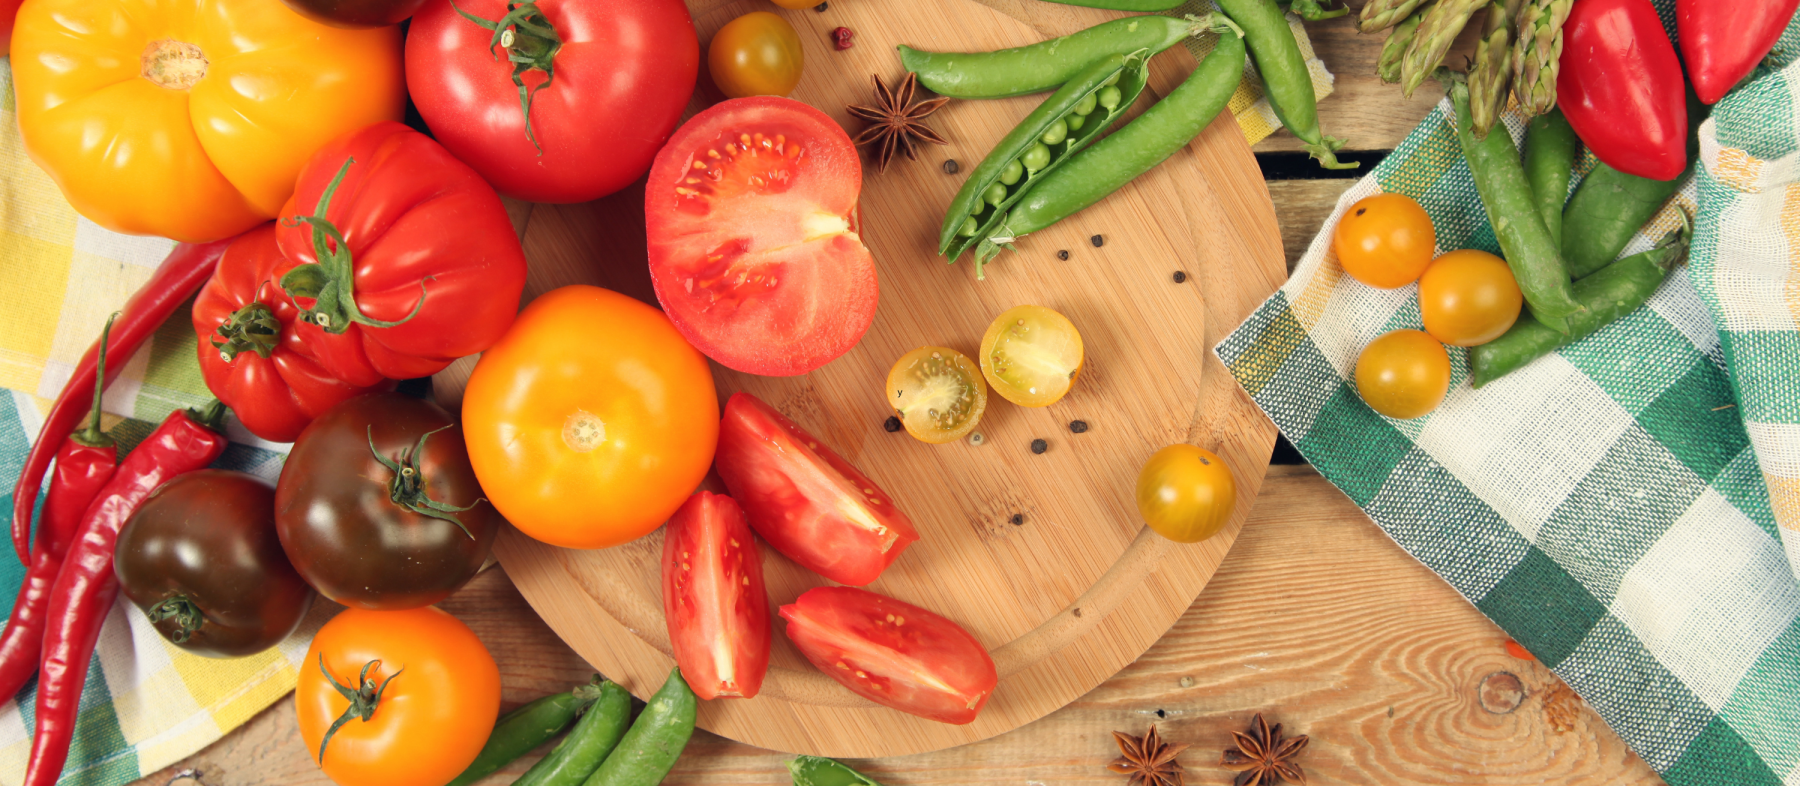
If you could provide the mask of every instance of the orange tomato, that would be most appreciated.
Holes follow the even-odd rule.
[[[1369,406],[1377,412],[1394,419],[1412,419],[1428,414],[1442,402],[1448,392],[1451,370],[1448,355],[1442,344],[1428,334],[1419,330],[1403,329],[1389,332],[1374,340],[1360,354],[1355,370],[1358,393]]]
[[[1499,338],[1514,324],[1520,314],[1523,303],[1522,293],[1506,261],[1484,251],[1470,249],[1448,252],[1431,263],[1420,279],[1419,302],[1425,330],[1444,344],[1462,347],[1477,346]]]
[[[1340,220],[1334,232],[1334,250],[1345,271],[1355,279],[1370,286],[1385,289],[1399,288],[1416,280],[1431,262],[1435,249],[1435,232],[1429,217],[1416,201],[1402,194],[1380,194],[1357,201]]]
[[[465,770],[486,742],[498,712],[501,697],[499,671],[489,651],[463,622],[433,606],[401,611],[374,611],[352,608],[340,613],[317,632],[305,657],[294,694],[297,722],[309,754],[339,786],[441,786]],[[328,730],[351,706],[332,681],[373,702],[374,712],[364,721],[359,712],[326,740]]]
[[[721,416],[707,359],[686,342],[660,310],[618,293],[592,286],[567,286],[539,296],[519,316],[506,335],[484,353],[466,388],[463,404],[464,433],[472,464],[489,501],[519,530],[543,542],[570,548],[600,548],[626,543],[654,530],[671,516],[702,481],[713,459]]]
[[[393,27],[369,30],[338,29],[305,19],[280,2],[245,0],[169,3],[154,0],[28,0],[19,8],[11,43],[18,121],[27,152],[54,180],[77,211],[99,225],[120,232],[160,235],[192,243],[235,235],[275,216],[292,192],[302,163],[325,142],[378,121],[401,118],[404,99],[400,33]]]
[[[792,92],[801,77],[804,65],[803,51],[796,31],[785,19],[771,12],[755,11],[733,19],[717,32],[708,47],[708,68],[715,84],[728,98],[740,98],[750,96],[785,96]]]
[[[1214,453],[1189,444],[1179,443],[1163,448],[1151,457],[1141,472],[1137,487],[1137,501],[1141,516],[1152,530],[1174,541],[1184,543],[1200,542],[1217,534],[1228,522],[1235,505],[1236,493],[1234,477],[1222,459]]]

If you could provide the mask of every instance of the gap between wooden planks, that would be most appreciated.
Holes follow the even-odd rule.
[[[1169,633],[1129,667],[1065,708],[1026,726],[981,743],[920,755],[856,763],[884,784],[1060,784],[1117,786],[1125,780],[1103,768],[1117,756],[1111,730],[1140,734],[1157,722],[1168,740],[1194,744],[1182,758],[1190,784],[1230,784],[1232,773],[1215,765],[1220,752],[1257,710],[1313,740],[1300,759],[1312,783],[1398,786],[1562,784],[1568,786],[1654,786],[1662,781],[1585,705],[1577,704],[1573,728],[1558,733],[1546,716],[1546,697],[1558,682],[1541,665],[1508,656],[1505,635],[1435,575],[1401,551],[1344,496],[1308,467],[1273,467],[1241,536],[1206,590]],[[535,616],[500,569],[488,571],[442,605],[474,628],[500,662],[507,708],[587,680],[591,670]],[[285,698],[215,745],[138,783],[163,786],[179,768],[200,768],[208,786],[325,786],[330,783],[310,760],[295,727],[291,700]],[[787,784],[786,757],[700,732],[666,784]],[[1516,709],[1503,715],[1482,708],[1481,680],[1500,671],[1517,676],[1526,693]],[[509,784],[541,751],[485,781]]]

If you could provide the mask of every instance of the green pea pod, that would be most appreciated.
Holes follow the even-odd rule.
[[[788,762],[787,766],[793,778],[793,786],[883,786],[876,781],[837,761],[827,758],[803,755]]]
[[[1573,297],[1568,270],[1538,211],[1524,168],[1510,134],[1488,134],[1484,140],[1474,135],[1470,110],[1470,91],[1460,75],[1440,68],[1455,109],[1454,120],[1461,148],[1473,175],[1474,183],[1508,264],[1535,318],[1559,333],[1569,333],[1568,319],[1585,309]]]
[[[1564,234],[1561,241],[1562,253],[1574,278],[1580,279],[1612,263],[1632,238],[1679,191],[1698,160],[1698,128],[1711,110],[1699,102],[1690,88],[1687,95],[1689,134],[1687,141],[1688,166],[1682,175],[1668,181],[1659,181],[1620,172],[1601,162],[1593,169],[1570,198],[1564,212],[1563,224],[1575,229]]]
[[[1568,198],[1568,188],[1574,162],[1580,143],[1572,128],[1560,110],[1552,109],[1549,113],[1531,118],[1528,122],[1526,136],[1525,169],[1537,209],[1553,241],[1561,248],[1564,204]]]
[[[1593,334],[1608,324],[1644,305],[1656,291],[1669,271],[1681,264],[1687,254],[1689,228],[1685,225],[1669,234],[1653,249],[1621,259],[1573,284],[1575,299],[1587,307],[1585,311],[1570,318],[1568,334],[1558,333],[1535,320],[1521,319],[1497,340],[1470,349],[1471,384],[1478,388],[1562,347]]]
[[[971,99],[1008,97],[1052,90],[1068,82],[1092,63],[1108,55],[1123,55],[1144,51],[1146,58],[1207,29],[1206,21],[1156,15],[1123,17],[1065,36],[1022,47],[979,53],[929,53],[903,45],[898,48],[904,68],[918,75],[919,82],[939,95]]]
[[[1067,83],[1020,122],[973,170],[948,207],[940,234],[940,251],[953,263],[975,238],[958,234],[966,218],[991,203],[989,218],[998,216],[1031,187],[1032,182],[1047,175],[1063,161],[1109,128],[1116,119],[1124,114],[1146,84],[1145,56],[1140,53],[1124,56],[1115,54],[1103,57]],[[988,190],[1002,181],[1002,175],[1043,139],[1047,132],[1066,126],[1067,118],[1085,117],[1079,130],[1068,135],[1048,164],[1040,168],[1022,167],[1027,176],[1014,183],[998,204],[983,201]],[[1098,103],[1097,94],[1115,84],[1121,93],[1113,108],[1104,110]],[[1077,115],[1081,108],[1088,108],[1092,115]]]
[[[677,667],[653,696],[615,749],[586,781],[584,786],[653,786],[660,783],[673,767],[691,736],[695,727],[698,699],[686,683]]]
[[[601,694],[599,685],[583,685],[570,691],[539,698],[501,717],[480,752],[468,768],[446,786],[470,786],[553,738],[569,726],[583,709],[593,704]]]
[[[587,709],[573,729],[554,749],[514,782],[513,786],[578,786],[597,770],[618,744],[629,726],[631,697],[626,689],[608,680],[600,686],[598,699]]]
[[[1225,16],[1216,16],[1220,34],[1217,44],[1183,83],[1124,127],[1070,158],[1064,165],[1036,180],[1013,208],[986,228],[976,249],[978,265],[984,265],[1018,237],[1045,228],[1101,200],[1189,144],[1226,105],[1240,80],[1247,54],[1241,31]]]
[[[1316,100],[1309,71],[1283,13],[1273,0],[1215,0],[1218,7],[1241,27],[1249,49],[1253,54],[1272,108],[1285,127],[1306,144],[1305,150],[1325,169],[1355,169],[1359,164],[1338,162],[1334,153],[1345,145],[1342,140],[1324,135],[1318,120]]]

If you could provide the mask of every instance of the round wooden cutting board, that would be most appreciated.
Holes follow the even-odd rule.
[[[779,409],[876,480],[911,517],[922,536],[870,589],[932,610],[962,624],[992,652],[1002,679],[994,696],[974,724],[953,727],[872,705],[815,670],[777,630],[768,678],[756,699],[705,702],[699,725],[724,736],[771,749],[841,757],[878,757],[927,751],[990,738],[1062,707],[1130,663],[1165,632],[1198,595],[1231,544],[1263,478],[1275,431],[1231,380],[1209,348],[1279,284],[1285,273],[1275,215],[1257,167],[1231,117],[1223,115],[1190,147],[1120,192],[1052,229],[1023,239],[977,282],[969,259],[948,266],[934,251],[941,212],[963,180],[940,168],[951,157],[967,172],[1042,96],[990,101],[953,101],[927,121],[952,143],[863,176],[861,236],[877,260],[882,296],[873,327],[851,352],[803,378],[761,378],[713,366],[720,399],[747,390]],[[793,97],[828,112],[853,135],[861,128],[844,107],[872,102],[873,73],[894,84],[902,74],[894,45],[968,52],[1021,45],[1104,21],[1112,13],[1020,0],[832,0],[827,11],[784,11],[763,0],[690,3],[703,46],[725,22],[750,11],[776,11],[795,25],[805,49],[806,72]],[[1025,409],[993,396],[978,430],[986,440],[934,446],[882,428],[888,414],[881,383],[890,364],[913,347],[942,344],[972,355],[988,323],[1006,308],[1031,302],[1067,314],[1085,337],[1086,367],[1071,394],[1050,408]],[[674,665],[660,607],[660,532],[612,550],[575,551],[546,546],[508,528],[494,548],[512,579],[543,618],[596,669],[644,698],[658,688]],[[645,268],[641,187],[591,204],[533,207],[524,230],[530,296],[569,283],[594,283],[655,303]],[[1183,440],[1208,447],[1227,459],[1239,484],[1238,509],[1228,530],[1202,545],[1175,545],[1144,529],[1133,502],[1137,471],[1156,449]],[[763,552],[771,605],[784,605],[823,580],[765,547]],[[1156,58],[1142,108],[1186,76],[1194,61],[1179,47]],[[470,361],[439,375],[438,396],[455,407]],[[834,51],[829,32],[840,25],[856,32],[852,50]],[[1032,440],[1047,440],[1048,452],[1033,454]],[[1090,424],[1086,433],[1071,433],[1074,419]]]

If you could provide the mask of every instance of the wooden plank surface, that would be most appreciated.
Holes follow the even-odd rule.
[[[938,752],[855,763],[890,786],[937,784],[1060,784],[1116,786],[1124,779],[1103,769],[1117,755],[1109,731],[1140,733],[1156,722],[1167,739],[1194,745],[1183,758],[1193,784],[1229,784],[1231,773],[1215,765],[1220,751],[1258,710],[1313,740],[1301,759],[1312,784],[1652,786],[1661,780],[1541,665],[1508,655],[1505,636],[1448,586],[1407,555],[1309,467],[1273,467],[1239,540],[1202,596],[1163,639],[1122,672],[1055,714],[985,742]],[[491,570],[443,605],[474,628],[500,661],[507,708],[584,680],[590,669],[535,617],[500,569]],[[219,743],[143,784],[164,785],[178,768],[198,768],[209,786],[324,786],[329,783],[298,743],[291,701],[283,700]],[[700,732],[667,784],[783,784],[786,757]],[[526,766],[520,762],[488,782],[507,783]],[[1516,677],[1523,697],[1501,689],[1506,673]]]
[[[1507,655],[1504,635],[1446,584],[1400,549],[1327,482],[1305,467],[1273,467],[1244,530],[1207,589],[1168,634],[1132,665],[1067,707],[1020,729],[978,744],[927,754],[858,763],[889,784],[1121,784],[1124,779],[1102,769],[1116,754],[1109,731],[1138,733],[1158,721],[1170,739],[1195,745],[1183,758],[1191,784],[1229,784],[1231,773],[1214,765],[1231,732],[1260,710],[1313,741],[1301,760],[1314,784],[1654,786],[1662,781],[1543,667]],[[1442,95],[1429,83],[1410,101],[1372,76],[1382,37],[1356,35],[1351,17],[1308,25],[1316,49],[1337,77],[1335,93],[1320,106],[1323,126],[1358,150],[1391,150]],[[476,628],[501,660],[507,707],[586,679],[588,668],[533,615],[502,571],[489,571],[445,605]],[[290,701],[283,700],[206,750],[139,783],[164,786],[179,769],[199,768],[209,786],[322,786],[328,783],[299,744]],[[782,756],[700,732],[668,784],[787,784]],[[1290,267],[1351,179],[1270,182]],[[1498,715],[1481,706],[1511,698],[1492,674],[1516,675],[1524,694],[1512,712]],[[1257,152],[1298,150],[1292,135],[1282,131],[1254,147]],[[505,783],[524,768],[516,765],[490,782]],[[1450,58],[1469,50],[1466,34]],[[1039,0],[987,0],[995,6]]]

